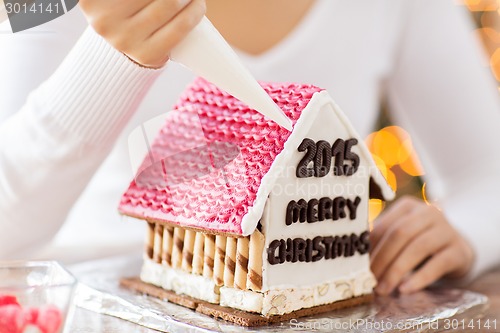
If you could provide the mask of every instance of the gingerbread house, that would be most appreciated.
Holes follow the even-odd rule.
[[[265,89],[293,123],[293,131],[289,132],[203,79],[197,79],[185,92],[167,118],[137,174],[122,198],[119,209],[122,214],[145,221],[149,229],[141,278],[143,282],[209,303],[270,317],[318,307],[348,299],[363,298],[371,294],[376,282],[369,268],[369,247],[368,198],[392,199],[394,194],[379,171],[364,143],[345,116],[326,91],[312,85],[263,83]]]

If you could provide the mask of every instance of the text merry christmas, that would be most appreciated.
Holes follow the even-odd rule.
[[[341,236],[318,236],[313,239],[305,239],[301,238],[273,240],[270,244],[267,250],[267,254],[268,262],[272,265],[281,264],[287,262],[314,262],[323,259],[334,259],[338,257],[349,257],[354,256],[357,251],[360,254],[365,254],[370,250],[369,233],[366,231],[359,235],[354,234]]]

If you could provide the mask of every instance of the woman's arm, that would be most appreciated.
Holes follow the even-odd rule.
[[[95,33],[92,28],[88,28],[57,70],[40,86],[32,92],[21,110],[0,123],[0,257],[13,257],[20,251],[28,250],[48,241],[61,226],[69,210],[109,151],[117,137],[137,108],[143,97],[160,72],[144,66],[160,67],[167,61],[170,48],[174,45],[165,42],[171,39],[177,41],[185,35],[199,22],[205,11],[203,0],[182,1],[178,0],[125,0],[116,1],[87,0],[79,2],[84,8],[88,19],[104,38]],[[24,49],[21,45],[8,51],[19,54]],[[126,8],[133,9],[133,16],[126,12]],[[16,76],[15,70],[9,76]]]
[[[59,229],[71,207],[111,148],[114,141],[159,73],[159,71],[142,68],[132,62],[125,56],[111,47],[89,28],[55,73],[37,89],[32,92],[21,110],[2,122],[0,128],[0,257],[14,257],[17,251],[28,249],[44,243]]]
[[[409,131],[426,170],[425,180],[440,209],[415,203],[409,206],[421,210],[420,219],[404,219],[398,218],[409,205],[399,205],[380,219],[390,220],[375,226],[376,249],[398,243],[398,238],[405,237],[405,245],[398,251],[398,255],[379,271],[379,276],[390,291],[402,282],[412,280],[404,289],[408,291],[421,288],[445,274],[462,272],[474,276],[499,263],[500,245],[498,238],[500,234],[500,172],[500,156],[497,152],[500,144],[500,102],[496,85],[487,67],[487,63],[478,41],[473,37],[473,27],[464,8],[457,7],[451,0],[414,1],[404,32],[401,36],[400,47],[396,56],[397,61],[388,85],[389,98],[396,121]],[[412,254],[431,252],[431,258],[409,277],[405,277],[418,263],[409,268],[404,263],[411,260]],[[428,219],[431,225],[437,226],[434,232],[427,232],[431,226],[415,229],[414,224],[423,223]],[[471,257],[468,243],[472,247],[475,258],[471,268],[468,263]],[[447,227],[448,222],[459,232]]]
[[[25,104],[28,94],[35,89],[53,73],[58,67],[87,27],[87,22],[77,6],[74,10],[58,18],[43,25],[15,34],[11,32],[10,23],[6,21],[0,24],[0,123],[7,118],[18,111]]]

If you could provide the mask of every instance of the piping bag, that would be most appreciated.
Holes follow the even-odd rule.
[[[240,61],[237,55],[217,30],[207,18],[204,16],[200,23],[177,45],[171,50],[170,59],[185,66],[190,69],[198,75],[203,77],[225,91],[283,127],[290,131],[292,130],[292,124],[290,120],[277,105]]]

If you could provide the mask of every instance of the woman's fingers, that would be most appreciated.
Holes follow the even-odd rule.
[[[461,277],[469,272],[474,259],[474,254],[470,245],[448,222],[444,214],[434,206],[415,199],[404,199],[404,201],[393,206],[381,219],[379,224],[375,226],[374,231],[371,267],[379,282],[375,292],[386,295],[398,288],[403,292],[412,292],[422,289],[445,275],[451,278]]]
[[[143,30],[148,31],[145,34],[144,41],[148,38],[155,32],[167,24],[193,1],[191,0],[154,0],[130,18],[132,19],[129,22],[129,28],[137,30]],[[141,27],[141,29],[136,28]]]
[[[103,20],[112,21],[114,20],[119,21],[123,18],[125,19],[131,16],[149,4],[153,0],[144,0],[130,1],[130,3],[126,0],[125,2],[118,0],[96,1],[98,0],[80,0],[79,5],[85,15],[91,24],[95,21],[99,21]]]
[[[205,13],[205,0],[81,0],[80,5],[88,20],[96,32],[104,38],[115,48],[136,62],[146,67],[160,68],[165,64],[173,47],[197,25]]]
[[[432,257],[418,270],[409,277],[398,289],[403,294],[417,291],[431,284],[448,273],[460,267],[460,262],[462,259],[457,252],[460,252],[454,247],[447,247]]]
[[[410,197],[403,197],[397,201],[377,218],[374,222],[374,227],[370,234],[370,241],[374,249],[385,234],[388,228],[392,226],[394,222],[408,215],[415,207],[414,203],[416,200]]]
[[[390,294],[400,283],[400,282],[420,264],[426,259],[430,257],[446,246],[448,244],[449,240],[441,235],[439,228],[435,227],[436,228],[430,228],[408,243],[401,252],[390,264],[384,273],[376,289],[377,293],[384,295]]]
[[[143,64],[149,67],[156,67],[159,65],[155,61],[155,59],[148,60],[148,50],[154,50],[154,54],[164,54],[166,58],[158,60],[164,63],[168,58],[169,54],[173,47],[179,43],[200,21],[205,13],[206,9],[205,2],[204,0],[193,0],[167,24],[161,27],[150,36],[145,42],[146,47],[142,49],[147,53],[140,53],[144,62]]]
[[[431,217],[420,211],[416,211],[410,215],[391,222],[392,224],[387,230],[379,242],[373,248],[371,256],[371,263],[373,272],[377,279],[380,279],[392,262],[401,254],[405,247],[409,244],[422,233],[431,225]]]

